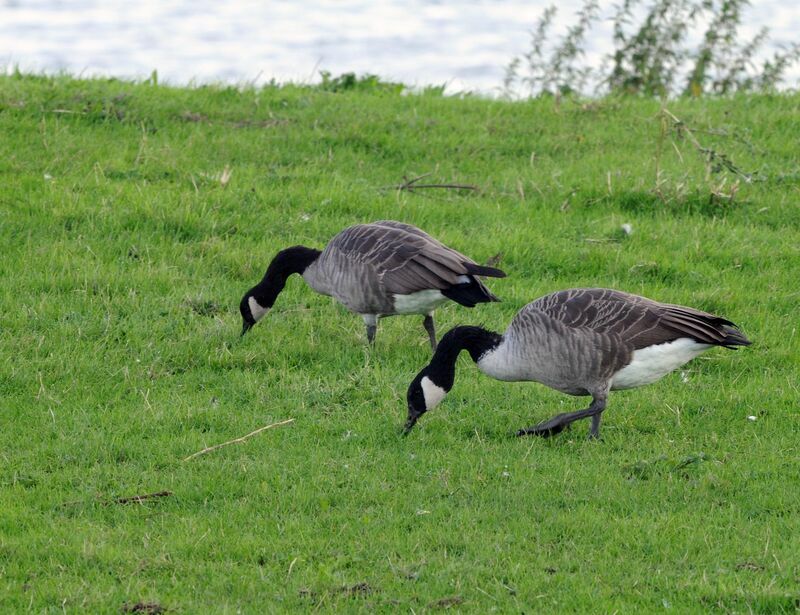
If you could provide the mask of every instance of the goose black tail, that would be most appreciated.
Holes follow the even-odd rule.
[[[475,264],[476,263],[465,263],[467,274],[481,276],[502,278],[506,277],[506,273],[499,269],[493,267]]]
[[[748,346],[753,343],[740,331],[732,326],[724,325],[721,328],[725,335],[725,337],[721,345],[727,348],[734,349],[738,346]]]
[[[466,307],[474,307],[477,303],[492,302],[498,302],[501,300],[494,295],[478,280],[470,275],[469,282],[455,285],[441,291],[444,296]]]

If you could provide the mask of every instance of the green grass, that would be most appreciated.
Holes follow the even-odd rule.
[[[704,163],[686,139],[668,133],[661,146],[658,102],[612,98],[586,105],[548,100],[520,103],[401,94],[380,86],[334,92],[298,87],[180,89],[115,81],[9,76],[0,82],[0,611],[117,612],[141,602],[158,604],[172,612],[397,611],[418,613],[448,608],[472,612],[795,612],[800,598],[800,447],[798,315],[800,260],[800,95],[680,101],[667,105],[699,138],[759,180],[741,184],[733,202],[708,197],[727,172],[705,177]],[[508,278],[489,282],[504,302],[468,310],[452,305],[437,312],[439,332],[467,322],[502,330],[523,304],[550,291],[576,286],[608,286],[714,311],[739,323],[755,344],[737,352],[714,350],[651,387],[612,394],[600,442],[586,441],[586,424],[551,440],[511,438],[512,431],[586,403],[532,383],[506,384],[485,378],[463,355],[452,393],[403,440],[406,386],[430,355],[420,317],[382,320],[374,350],[367,349],[362,320],[292,278],[268,318],[240,341],[238,302],[279,248],[300,243],[318,247],[346,225],[383,218],[410,221],[481,262],[500,252]],[[383,189],[427,172],[433,181],[478,184],[479,193],[432,190],[411,193]],[[295,422],[184,463],[185,455],[291,416]],[[172,496],[124,506],[113,499],[164,490]],[[232,174],[226,186],[218,180],[227,164]]]

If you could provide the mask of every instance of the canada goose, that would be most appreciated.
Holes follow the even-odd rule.
[[[503,335],[473,326],[455,327],[443,336],[431,361],[412,381],[407,392],[408,416],[404,431],[408,433],[422,414],[436,406],[453,387],[456,358],[462,350],[467,350],[481,371],[496,379],[506,381],[535,381],[570,395],[592,396],[592,404],[585,410],[559,414],[549,420],[517,432],[518,436],[530,434],[548,436],[558,433],[571,423],[582,418],[592,417],[590,437],[598,437],[601,417],[610,390],[629,389],[653,383],[713,346],[732,348],[752,343],[729,320],[691,308],[657,302],[643,297],[608,289],[570,289],[547,295],[528,304],[519,311]]]
[[[505,273],[499,269],[479,265],[460,253],[447,247],[416,227],[395,221],[379,221],[373,223],[356,225],[343,230],[330,241],[323,251],[301,246],[291,247],[281,251],[274,257],[260,283],[246,292],[240,303],[240,310],[243,320],[242,336],[270,310],[290,274],[299,273],[312,288],[322,294],[334,297],[348,309],[364,317],[369,343],[374,341],[379,317],[400,314],[417,314],[425,316],[423,324],[429,336],[432,349],[436,348],[433,310],[449,299],[467,307],[474,307],[477,303],[499,301],[476,276],[504,277]]]

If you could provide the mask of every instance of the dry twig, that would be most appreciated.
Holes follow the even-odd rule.
[[[404,183],[387,187],[399,191],[405,191],[412,192],[418,189],[446,189],[465,190],[477,191],[481,190],[478,186],[469,184],[457,184],[453,183],[437,184],[422,184],[416,183],[420,180],[431,175],[431,172],[409,179],[405,176],[403,177]]]
[[[244,436],[206,448],[190,455],[182,460],[187,461],[198,456],[208,453],[228,445],[242,442],[251,437],[259,433],[272,428],[288,424],[293,422],[294,418],[290,418],[283,421],[264,426]]]
[[[703,155],[706,161],[707,171],[707,175],[710,175],[711,164],[716,163],[720,168],[724,168],[743,179],[749,184],[753,178],[752,174],[744,172],[735,165],[724,153],[720,153],[711,148],[704,147],[694,135],[694,130],[689,128],[686,124],[667,109],[662,107],[661,111],[662,115],[668,117],[673,123],[673,128],[677,131],[678,135],[685,135],[696,150]]]

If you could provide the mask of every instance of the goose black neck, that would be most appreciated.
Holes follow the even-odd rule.
[[[487,352],[498,346],[502,340],[502,335],[476,326],[459,326],[450,330],[441,338],[433,357],[428,367],[427,375],[434,383],[448,391],[452,388],[455,374],[455,365],[458,355],[465,349],[475,363]]]
[[[288,277],[293,274],[303,274],[308,267],[319,257],[322,251],[302,246],[293,246],[278,252],[269,265],[265,274],[260,283],[252,289],[252,293],[261,305],[271,305],[277,295],[284,287]]]

